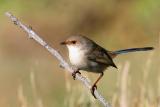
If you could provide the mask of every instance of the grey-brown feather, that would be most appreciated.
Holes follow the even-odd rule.
[[[97,66],[99,70],[99,72],[100,72],[104,71],[107,67],[111,66],[117,68],[111,57],[108,53],[107,50],[106,50],[103,48],[97,45],[96,45],[94,49],[91,51],[90,52],[89,54],[88,52],[88,58],[89,60],[97,63],[98,65]]]
[[[111,57],[108,53],[109,52],[97,44],[93,41],[84,36],[80,35],[76,35],[78,36],[72,36],[66,40],[69,41],[77,40],[77,44],[74,45],[74,46],[70,46],[69,44],[68,49],[69,47],[70,60],[73,66],[77,67],[80,70],[84,70],[89,72],[100,73],[104,71],[107,67],[112,66],[116,68],[117,68],[113,61]],[[71,51],[70,47],[74,47],[72,48],[73,51],[73,48],[76,49],[74,48],[75,47],[80,51],[76,52],[71,52]],[[78,55],[81,54],[78,58],[79,59],[73,58],[73,56]]]

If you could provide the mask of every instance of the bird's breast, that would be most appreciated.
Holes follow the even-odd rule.
[[[86,61],[85,52],[84,51],[77,48],[71,47],[69,49],[69,57],[71,64],[77,67],[82,67],[86,66]]]
[[[106,66],[90,60],[88,60],[88,58],[86,54],[87,52],[78,48],[70,47],[69,48],[69,57],[71,64],[81,70],[83,70],[91,72],[99,73],[103,71],[106,67]]]

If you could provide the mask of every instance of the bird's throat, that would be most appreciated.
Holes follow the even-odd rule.
[[[85,51],[84,51],[79,48],[77,48],[73,46],[69,46],[68,48],[69,52],[69,57],[71,64],[78,67],[79,66],[80,66],[84,65],[86,57],[85,59]]]

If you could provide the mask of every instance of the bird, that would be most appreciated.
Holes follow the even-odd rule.
[[[75,70],[72,74],[74,80],[75,78],[77,73],[81,74],[80,71],[81,70],[94,73],[100,74],[99,76],[93,84],[90,90],[95,99],[96,97],[94,94],[95,89],[97,89],[97,84],[102,77],[103,77],[104,73],[104,72],[108,67],[112,67],[117,68],[117,67],[113,60],[117,55],[125,54],[127,53],[141,51],[147,51],[155,49],[153,47],[149,47],[133,48],[119,50],[113,51],[108,50],[102,47],[92,40],[87,37],[83,35],[71,35],[73,36],[69,36],[67,39],[60,43],[61,45],[65,45],[67,47],[69,54],[69,59],[72,66],[77,68],[77,70]]]

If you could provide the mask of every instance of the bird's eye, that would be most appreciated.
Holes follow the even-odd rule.
[[[76,44],[76,41],[72,41],[72,44]]]

